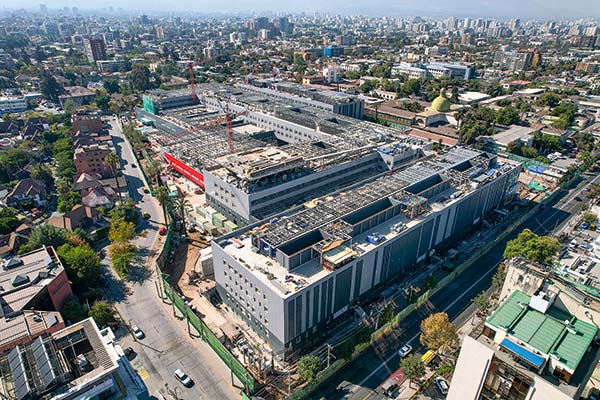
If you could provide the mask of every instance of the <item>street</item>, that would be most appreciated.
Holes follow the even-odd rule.
[[[314,399],[326,398],[331,399],[385,399],[383,393],[378,393],[377,389],[389,375],[399,367],[398,348],[405,343],[409,343],[422,353],[418,340],[421,321],[432,313],[445,311],[452,321],[464,311],[471,303],[471,299],[490,286],[492,277],[502,259],[506,242],[512,239],[526,227],[538,234],[547,234],[559,227],[572,215],[577,214],[585,202],[575,200],[591,182],[585,179],[570,191],[561,193],[544,208],[526,220],[506,238],[500,241],[488,252],[447,286],[431,297],[429,301],[405,318],[402,323],[402,332],[401,339],[395,348],[384,348],[371,346],[364,354],[331,379],[310,397]],[[596,181],[600,177],[596,177],[592,182]]]
[[[117,153],[122,161],[122,171],[126,178],[129,193],[141,211],[150,213],[150,219],[142,221],[138,227],[138,232],[146,231],[133,242],[139,247],[139,255],[128,282],[121,281],[110,267],[108,257],[102,261],[106,267],[105,280],[107,287],[107,295],[114,304],[122,319],[130,326],[136,324],[145,334],[145,338],[134,341],[133,336],[126,333],[120,337],[120,343],[123,348],[132,347],[136,354],[131,362],[147,385],[151,395],[157,397],[187,399],[239,399],[239,390],[231,385],[231,377],[228,368],[208,346],[199,339],[193,339],[188,336],[186,324],[173,316],[171,306],[162,302],[157,293],[156,276],[151,268],[146,268],[148,256],[153,256],[152,251],[155,240],[162,237],[158,236],[158,229],[163,220],[162,209],[152,195],[143,193],[144,184],[139,166],[133,167],[137,162],[130,146],[123,136],[115,119],[108,120],[111,125],[110,131]],[[174,370],[180,368],[194,380],[195,384],[192,388],[186,388],[174,378]],[[168,394],[164,384],[168,384]]]

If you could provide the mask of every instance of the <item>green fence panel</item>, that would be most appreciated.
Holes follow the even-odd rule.
[[[172,302],[175,307],[186,317],[190,324],[221,359],[231,370],[249,392],[253,393],[255,389],[255,382],[252,376],[240,362],[236,359],[214,334],[190,308],[185,303],[183,299],[173,289],[165,279],[163,279],[164,289],[165,294]]]

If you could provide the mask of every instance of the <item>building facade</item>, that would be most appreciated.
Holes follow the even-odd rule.
[[[99,60],[107,60],[106,46],[103,38],[97,37],[91,37],[89,38],[85,38],[83,42],[84,47],[84,51],[90,63],[94,63]]]
[[[395,277],[408,275],[436,249],[460,238],[466,230],[480,222],[486,214],[515,193],[520,165],[513,163],[500,164],[494,156],[466,149],[454,149],[444,156],[421,162],[390,175],[305,204],[302,209],[268,219],[213,241],[212,246],[217,289],[225,303],[276,352],[285,354],[296,348],[322,325],[344,314],[363,296],[379,285]]]

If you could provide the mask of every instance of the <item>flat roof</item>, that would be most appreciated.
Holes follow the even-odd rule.
[[[218,243],[226,253],[231,255],[263,281],[278,289],[283,297],[291,295],[304,286],[320,280],[331,272],[320,265],[318,256],[290,270],[277,262],[276,255],[279,251],[289,257],[312,246],[322,252],[326,261],[336,263],[356,254],[361,255],[376,248],[378,241],[388,241],[419,224],[432,212],[437,212],[460,200],[461,196],[475,189],[467,184],[467,177],[485,176],[492,180],[505,166],[496,164],[481,152],[463,148],[458,148],[427,161],[423,161],[398,172],[332,195],[324,196],[306,203],[298,210],[263,221],[226,236]],[[352,238],[352,247],[343,245],[353,232],[351,226],[399,204],[403,205],[405,212],[400,212]],[[427,199],[418,194],[437,184],[443,185],[438,194]]]
[[[449,400],[455,400],[474,399],[478,398],[495,351],[469,336],[465,336],[461,346],[460,353],[458,358],[447,398]]]

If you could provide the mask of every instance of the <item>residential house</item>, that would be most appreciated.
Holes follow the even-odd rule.
[[[82,204],[87,207],[94,208],[101,206],[108,209],[112,208],[114,205],[114,201],[116,197],[116,192],[109,187],[97,186],[88,190],[88,194],[82,198]]]
[[[27,206],[40,207],[44,207],[46,204],[48,195],[45,184],[43,181],[30,178],[19,180],[11,192],[6,196],[6,205],[17,208],[22,208]]]
[[[55,212],[53,213],[46,223],[54,226],[58,228],[65,229],[69,231],[73,231],[78,228],[84,229],[94,224],[99,221],[101,217],[96,209],[80,204],[73,207],[71,211],[65,213]]]
[[[65,87],[65,94],[59,96],[60,104],[64,106],[65,102],[69,100],[73,101],[76,106],[80,106],[88,104],[94,101],[96,97],[96,93],[84,87],[78,86],[71,86],[69,87]]]

